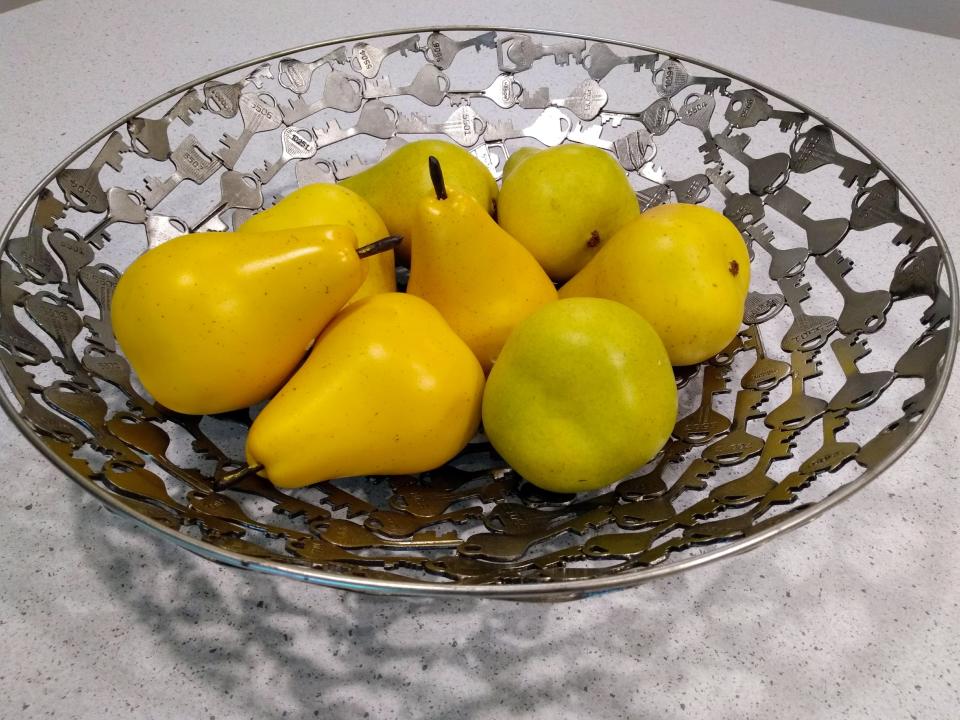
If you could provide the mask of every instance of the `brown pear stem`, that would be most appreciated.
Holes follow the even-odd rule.
[[[250,466],[244,466],[233,472],[225,474],[222,479],[214,484],[214,491],[220,491],[226,489],[238,483],[246,477],[258,473],[264,469],[262,463]]]
[[[369,244],[359,247],[356,251],[360,258],[364,258],[384,252],[394,248],[402,243],[404,237],[397,235],[391,235]]]
[[[436,157],[431,155],[428,159],[429,172],[436,196],[438,200],[448,199],[441,166],[439,161]]]

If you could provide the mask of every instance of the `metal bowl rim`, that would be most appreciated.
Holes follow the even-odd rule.
[[[606,43],[675,58],[713,70],[783,100],[830,127],[877,165],[897,186],[931,230],[943,256],[951,297],[951,324],[940,377],[929,406],[908,436],[894,451],[875,466],[865,469],[858,477],[812,505],[787,516],[756,534],[725,544],[718,549],[674,561],[596,579],[497,585],[470,585],[439,581],[391,581],[327,573],[302,566],[249,557],[187,536],[156,521],[140,515],[64,462],[25,422],[9,398],[11,382],[4,367],[2,371],[7,383],[0,393],[0,404],[17,429],[56,467],[111,510],[129,518],[199,556],[221,564],[273,574],[330,587],[364,592],[413,596],[464,596],[503,599],[572,598],[627,588],[655,578],[667,576],[751,550],[775,536],[804,525],[862,489],[907,452],[930,423],[941,402],[950,379],[960,333],[956,320],[960,315],[957,274],[946,241],[928,211],[896,174],[879,158],[852,135],[820,113],[774,89],[709,62],[686,55],[646,45],[603,37],[542,29],[469,25],[449,25],[377,31],[306,44],[238,63],[200,77],[165,92],[124,115],[82,144],[45,176],[20,203],[0,234],[0,255],[4,251],[17,223],[42,189],[48,186],[58,173],[103,138],[134,117],[177,94],[211,80],[257,64],[321,47],[389,36],[446,31],[489,31],[540,35]]]

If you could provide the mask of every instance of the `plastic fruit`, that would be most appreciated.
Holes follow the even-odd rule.
[[[417,473],[437,467],[458,454],[478,429],[484,375],[476,359],[434,308],[420,298],[398,293],[374,295],[349,305],[321,334],[303,365],[256,418],[247,437],[247,462],[278,487],[293,488],[343,476]]]
[[[438,161],[430,158],[430,173],[437,181],[431,195],[420,200],[413,226],[411,268],[407,292],[423,298],[432,304],[476,355],[485,371],[489,370],[514,327],[541,306],[558,298],[554,286],[532,255],[500,227],[471,196],[452,189],[446,190]]]
[[[370,203],[383,220],[390,233],[410,238],[415,211],[421,198],[433,194],[432,184],[426,170],[428,157],[436,156],[443,166],[447,187],[472,196],[486,213],[492,213],[498,190],[496,182],[487,167],[474,156],[459,146],[452,143],[436,140],[420,140],[401,146],[370,169],[344,180],[339,184],[356,192]],[[406,239],[397,252],[405,259],[410,257],[410,242]]]
[[[348,188],[338,185],[318,183],[301,188],[287,196],[274,206],[254,215],[238,229],[243,232],[259,232],[302,227],[314,225],[345,225],[351,228],[357,236],[358,245],[365,246],[388,235],[385,225],[376,212],[366,201]],[[396,291],[396,279],[394,253],[390,250],[366,258],[363,262],[367,269],[366,280],[350,301],[378,293]]]
[[[505,178],[517,168],[522,161],[541,151],[540,149],[532,147],[521,147],[514,151],[509,157],[504,165],[501,178]]]
[[[628,305],[650,322],[661,337],[674,365],[688,365],[703,361],[722,350],[739,331],[750,280],[749,256],[741,235],[734,225],[720,213],[706,207],[684,204],[672,204],[652,208],[619,232],[585,268],[561,289],[560,297],[592,296],[608,298]]]
[[[563,145],[531,153],[521,159],[504,178],[498,201],[498,223],[534,255],[552,279],[563,282],[581,269],[619,229],[640,215],[638,201],[620,165],[609,153],[594,147],[579,145]]]
[[[609,300],[575,297],[547,305],[521,323],[510,337],[488,379],[483,400],[483,424],[486,435],[503,458],[524,478],[545,490],[564,493],[594,490],[620,479],[652,459],[668,439],[677,417],[677,390],[665,348],[650,325],[626,306]]]
[[[120,277],[112,299],[111,318],[116,340],[147,391],[161,404],[181,414],[210,414],[244,408],[269,397],[291,373],[317,335],[362,284],[365,271],[356,251],[356,235],[344,226],[317,226],[292,230],[261,233],[199,233],[176,238],[138,257]]]

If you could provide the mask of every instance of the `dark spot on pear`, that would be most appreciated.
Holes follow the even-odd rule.
[[[731,260],[728,269],[732,276],[736,277],[739,272],[739,265],[736,260]]]
[[[600,236],[597,230],[593,230],[591,233],[586,245],[591,248],[597,247],[600,243]]]

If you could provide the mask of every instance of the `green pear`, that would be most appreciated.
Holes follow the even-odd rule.
[[[520,164],[524,160],[539,152],[540,149],[532,147],[521,147],[512,153],[507,160],[504,166],[502,176],[504,179],[516,169]]]
[[[410,259],[410,238],[417,207],[423,197],[434,193],[432,182],[427,171],[429,156],[435,156],[442,166],[447,187],[472,196],[487,213],[493,212],[498,191],[496,181],[486,166],[472,154],[455,144],[437,140],[422,140],[403,145],[374,166],[340,183],[361,196],[376,210],[391,234],[403,236],[405,242],[396,250],[402,259]]]
[[[528,249],[555,281],[564,281],[579,271],[617,231],[640,214],[638,201],[621,166],[612,155],[595,147],[570,144],[525,154],[504,177],[498,201],[498,220],[502,227]]]

